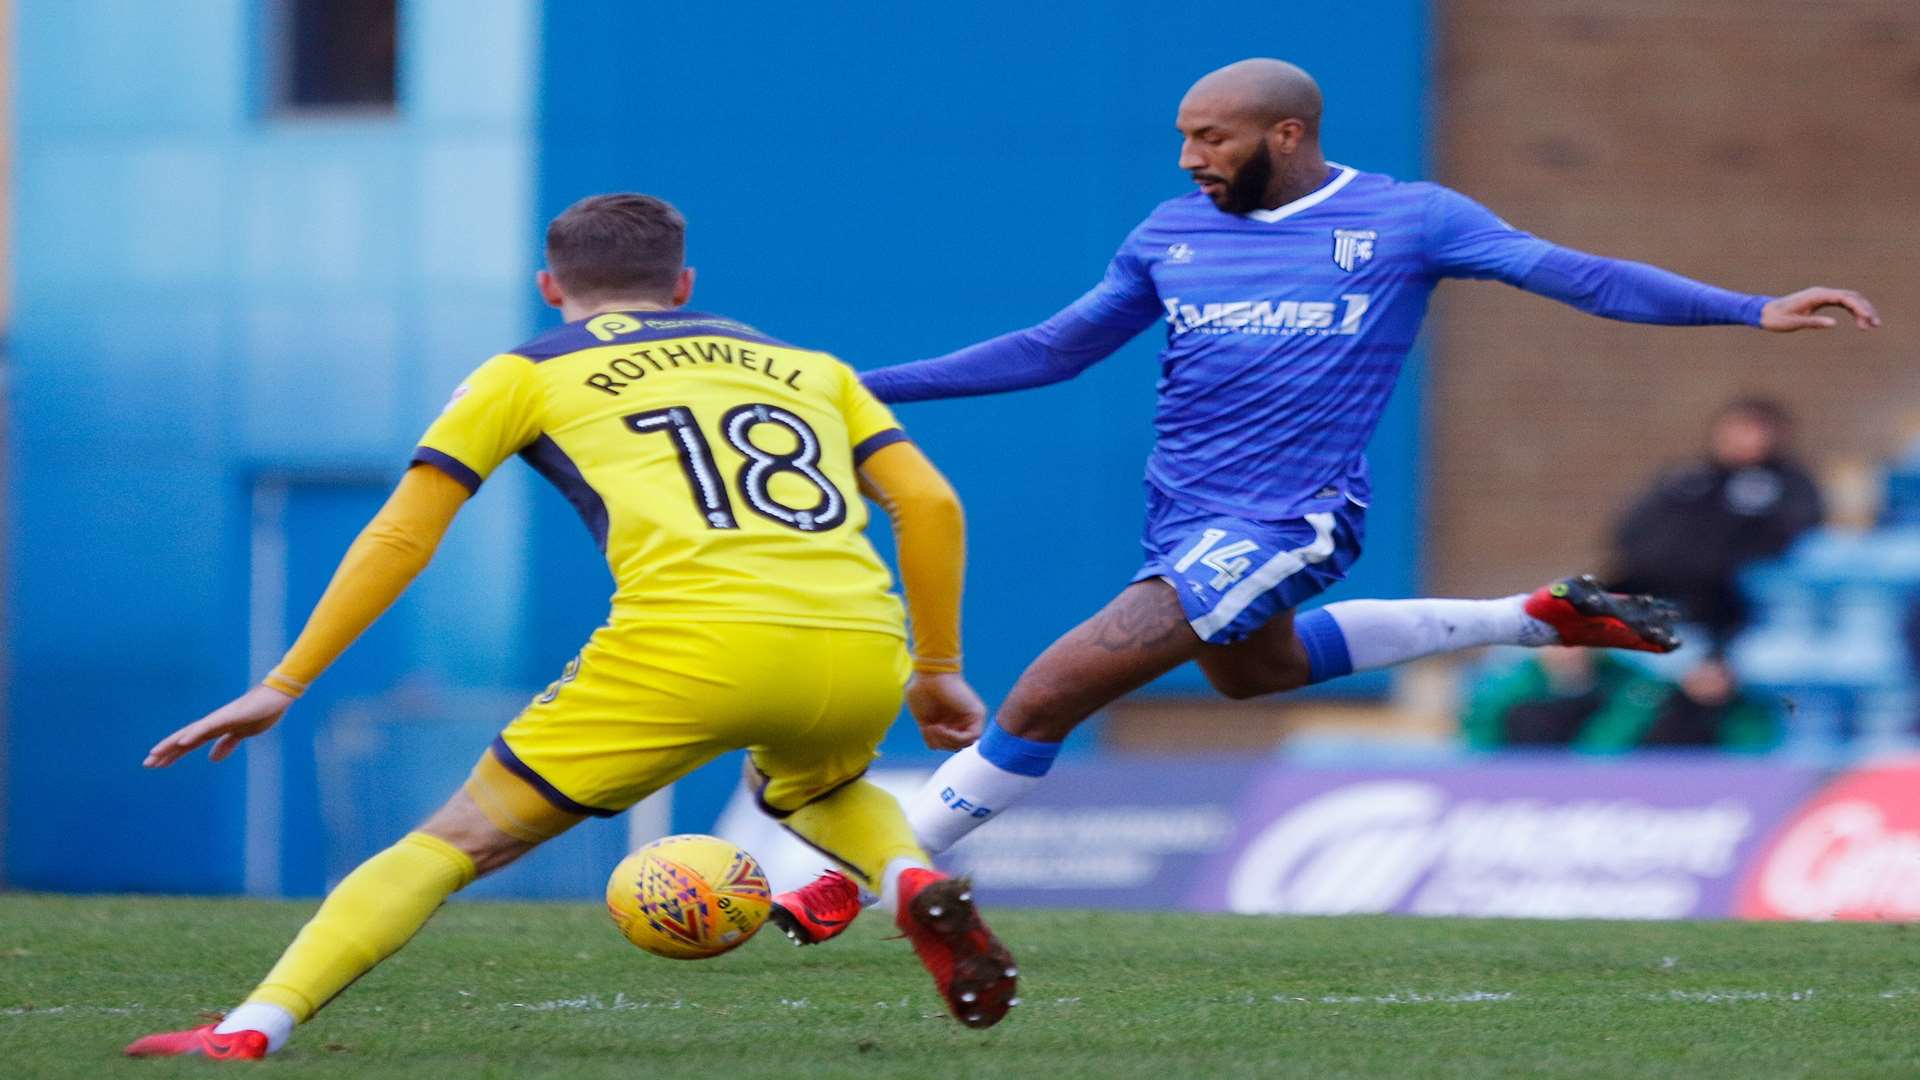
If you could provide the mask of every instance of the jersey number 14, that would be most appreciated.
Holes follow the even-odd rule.
[[[1222,590],[1239,581],[1252,564],[1252,559],[1245,557],[1259,547],[1255,541],[1243,539],[1215,547],[1228,535],[1226,529],[1206,528],[1198,540],[1175,565],[1176,572],[1185,573],[1197,562],[1217,572],[1210,584],[1213,589]]]
[[[819,467],[821,444],[815,432],[801,417],[772,404],[753,403],[737,406],[723,415],[719,430],[729,445],[746,458],[734,477],[734,486],[752,511],[778,524],[804,532],[828,531],[846,521],[847,500]],[[735,529],[739,527],[731,495],[717,468],[711,443],[686,406],[671,406],[624,416],[623,421],[634,434],[665,434],[672,438],[696,506],[710,529]],[[782,473],[793,473],[811,484],[819,496],[811,507],[794,507],[776,500],[770,489],[773,478]],[[797,442],[793,450],[776,454],[752,442],[753,430],[763,424],[786,429]]]

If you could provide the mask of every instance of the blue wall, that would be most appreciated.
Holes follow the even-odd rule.
[[[572,511],[516,469],[501,470],[365,656],[352,657],[250,762],[141,771],[144,748],[262,675],[248,642],[256,498],[263,483],[287,497],[274,516],[288,563],[281,615],[295,625],[344,542],[399,469],[415,436],[465,370],[549,320],[528,288],[543,220],[579,195],[615,188],[658,192],[688,212],[700,304],[868,367],[932,354],[1041,319],[1095,281],[1112,249],[1147,209],[1187,185],[1174,164],[1173,105],[1196,75],[1251,52],[1290,56],[1317,72],[1328,92],[1327,144],[1337,160],[1411,176],[1423,173],[1425,3],[1300,3],[1220,19],[1173,2],[834,6],[829,17],[770,2],[645,6],[619,0],[402,0],[401,108],[390,118],[273,117],[262,89],[264,27],[255,0],[66,0],[17,6],[16,283],[13,402],[8,880],[20,887],[311,892],[322,884],[315,743],[331,703],[395,690],[508,689],[543,684],[605,613],[606,574]],[[973,523],[968,625],[972,675],[995,698],[1037,650],[1116,591],[1136,565],[1140,467],[1149,446],[1154,346],[1151,333],[1073,384],[1000,399],[909,407],[902,418],[961,488]],[[1417,524],[1417,367],[1376,444],[1379,494],[1355,591],[1397,596],[1413,589]],[[282,811],[266,837],[277,864],[245,858],[249,768]],[[700,821],[731,775],[685,788],[677,824]]]
[[[244,767],[196,762],[154,774],[138,768],[147,745],[228,698],[260,674],[248,657],[249,502],[256,478],[351,473],[389,482],[398,475],[414,438],[465,371],[527,330],[534,44],[531,10],[516,0],[413,0],[403,5],[401,110],[389,117],[286,118],[269,115],[263,89],[266,28],[254,0],[68,0],[17,6],[16,302],[14,307],[11,753],[7,879],[22,887],[232,890],[243,884]],[[408,622],[409,671],[451,683],[494,678],[516,630],[520,562],[509,544],[525,500],[511,482],[458,525],[445,555],[411,601],[424,615]],[[291,854],[313,849],[311,745],[318,707],[296,709],[279,735],[288,788],[283,843]],[[280,884],[297,890],[318,887],[312,859],[288,859]]]

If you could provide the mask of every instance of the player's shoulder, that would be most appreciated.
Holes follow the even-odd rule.
[[[721,315],[684,310],[610,312],[575,321],[548,330],[507,352],[536,364],[586,350],[621,344],[634,344],[694,337],[723,337],[786,349],[798,348],[743,322]]]
[[[1180,195],[1161,201],[1143,219],[1139,228],[1143,229],[1152,225],[1186,221],[1196,218],[1206,217],[1209,213],[1217,217],[1220,212],[1197,187]]]
[[[1164,249],[1170,242],[1222,224],[1223,215],[1197,188],[1181,195],[1164,200],[1153,207],[1128,234],[1122,245],[1122,250],[1143,257]]]
[[[1458,194],[1443,185],[1427,180],[1406,180],[1384,173],[1353,169],[1353,176],[1346,186],[1348,194],[1369,200],[1406,205],[1425,205],[1442,196]]]
[[[826,369],[834,373],[834,378],[838,381],[842,395],[863,387],[860,371],[847,361],[832,353],[819,350],[804,350],[820,360]]]
[[[1352,183],[1353,195],[1346,207],[1368,217],[1411,224],[1428,237],[1440,237],[1464,228],[1477,229],[1494,217],[1481,204],[1452,188],[1432,180],[1403,180],[1386,174],[1360,172]]]
[[[1368,187],[1383,199],[1392,199],[1436,213],[1453,213],[1478,207],[1477,201],[1447,185],[1432,180],[1401,180],[1374,173],[1385,183]]]
[[[477,391],[492,394],[520,385],[534,368],[534,362],[512,350],[494,354],[476,367],[456,389],[453,400],[457,401],[468,393]]]

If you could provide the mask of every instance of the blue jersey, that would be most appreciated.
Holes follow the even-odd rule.
[[[1650,267],[1573,252],[1513,228],[1475,202],[1443,186],[1334,166],[1322,187],[1282,207],[1239,215],[1224,212],[1198,191],[1164,202],[1127,236],[1101,283],[1048,322],[941,358],[869,372],[864,379],[884,402],[958,396],[1045,384],[1077,373],[1153,323],[1164,322],[1156,416],[1156,445],[1146,469],[1147,481],[1180,501],[1218,513],[1271,522],[1370,497],[1364,451],[1417,335],[1433,288],[1443,277],[1494,278],[1612,318],[1675,324],[1756,323],[1766,298],[1728,292]]]

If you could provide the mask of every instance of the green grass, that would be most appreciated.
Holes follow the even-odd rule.
[[[407,949],[348,991],[263,1068],[268,1075],[523,1077],[812,1076],[990,1077],[1261,1076],[1873,1077],[1920,1075],[1920,973],[1913,934],[1901,926],[1548,922],[999,912],[993,922],[1021,960],[1025,1005],[995,1030],[971,1033],[946,1019],[908,948],[871,919],[834,945],[798,951],[772,932],[713,962],[658,961],[627,946],[596,906],[452,904]],[[122,1044],[145,1032],[184,1026],[239,999],[312,909],[312,905],[214,900],[0,895],[0,1076],[200,1075],[221,1065],[195,1060],[129,1062],[116,1057]]]

